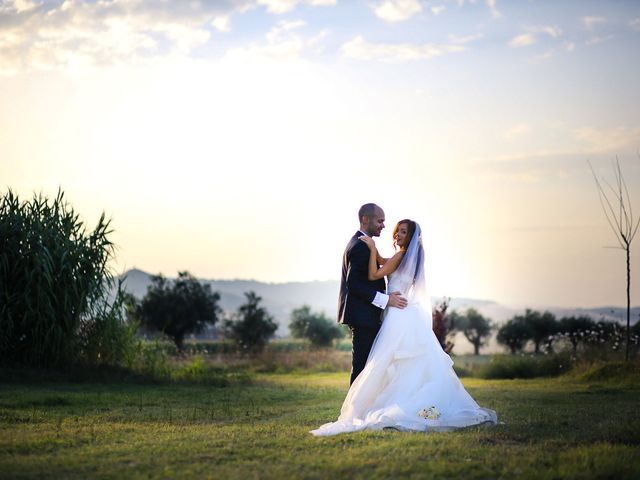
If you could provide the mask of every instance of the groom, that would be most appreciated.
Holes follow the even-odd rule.
[[[363,369],[381,324],[382,311],[388,306],[396,307],[401,309],[406,307],[407,301],[397,292],[386,294],[386,284],[384,279],[369,281],[368,276],[368,268],[370,252],[366,244],[358,238],[364,235],[371,237],[379,237],[384,225],[385,218],[383,209],[371,202],[362,206],[358,213],[360,228],[349,241],[343,255],[343,262],[338,307],[338,323],[349,325],[352,335],[352,366],[350,382],[351,385]]]

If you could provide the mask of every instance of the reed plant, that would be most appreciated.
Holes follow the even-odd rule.
[[[123,292],[108,268],[114,253],[114,246],[110,239],[110,222],[102,213],[95,228],[90,232],[59,189],[53,201],[38,193],[29,201],[22,201],[10,190],[0,198],[0,363],[60,368],[80,363],[99,364],[118,364],[127,361],[135,347],[134,335],[136,327],[126,324]]]

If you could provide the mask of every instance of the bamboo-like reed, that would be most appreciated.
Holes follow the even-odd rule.
[[[110,224],[103,212],[94,230],[88,231],[79,216],[65,200],[60,189],[52,201],[37,193],[30,201],[22,202],[10,189],[0,200],[0,362],[45,367],[62,367],[82,361],[93,363],[118,363],[114,357],[123,354],[123,348],[114,348],[113,342],[126,342],[133,332],[123,322],[123,298],[120,285],[115,282],[108,265],[114,253],[114,244],[109,240]]]

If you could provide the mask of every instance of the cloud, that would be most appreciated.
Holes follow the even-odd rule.
[[[526,46],[534,44],[537,41],[535,35],[529,33],[525,33],[527,34],[522,34],[515,37],[509,42],[509,46],[514,48]]]
[[[261,0],[257,0],[257,5],[266,7],[269,13],[278,14],[283,14],[293,10],[299,3],[305,3],[314,6],[331,6],[335,5],[337,0]]]
[[[230,30],[230,21],[229,16],[219,16],[217,17],[216,17],[212,20],[211,25],[215,27],[218,31],[223,32],[229,32]]]
[[[452,34],[448,35],[449,40],[451,43],[458,44],[464,44],[483,38],[483,34],[481,33],[477,33],[479,34],[475,34],[463,36],[459,36]]]
[[[519,123],[511,127],[504,132],[504,137],[508,139],[512,139],[514,138],[523,136],[530,133],[531,129],[528,125],[523,123]]]
[[[486,3],[490,10],[492,17],[497,19],[501,17],[502,15],[497,9],[497,0],[486,0]]]
[[[621,126],[609,128],[599,128],[588,126],[573,129],[573,135],[575,139],[582,143],[586,150],[590,153],[610,153],[615,154],[625,149],[636,148],[640,141],[640,126]]]
[[[439,6],[435,6],[431,7],[431,12],[436,16],[445,11],[446,7],[443,5],[437,5]]]
[[[520,47],[532,45],[538,42],[538,37],[541,33],[551,38],[559,38],[562,34],[562,30],[555,26],[531,26],[526,28],[527,33],[521,34],[511,39],[509,43],[509,47]]]
[[[249,0],[233,0],[208,3],[174,2],[156,2],[137,0],[108,1],[68,0],[58,4],[29,2],[23,1],[3,2],[0,14],[0,73],[15,73],[29,70],[74,69],[90,68],[107,65],[134,64],[154,58],[189,55],[193,50],[206,44],[210,40],[212,20],[215,27],[221,29],[228,27],[221,19],[238,10],[250,6]]]
[[[386,62],[396,62],[422,60],[426,60],[452,53],[457,53],[467,50],[463,45],[451,43],[449,44],[433,44],[431,43],[419,45],[406,43],[400,44],[393,44],[373,43],[367,42],[362,36],[358,36],[342,45],[341,52],[344,57],[362,60],[376,60]]]
[[[630,20],[628,24],[632,29],[636,31],[640,31],[640,18],[636,18],[631,20]]]
[[[329,33],[326,29],[313,36],[304,36],[296,32],[306,26],[306,22],[302,20],[284,20],[280,22],[265,35],[266,43],[249,45],[244,47],[233,48],[227,51],[225,55],[225,60],[254,61],[291,60],[297,59],[306,51],[318,50],[323,40]]]
[[[376,16],[387,22],[395,22],[404,21],[416,14],[422,11],[422,5],[416,0],[386,0],[372,7]]]
[[[587,29],[591,30],[597,25],[605,22],[606,18],[598,16],[584,16],[586,17],[582,17],[582,21],[585,26]]]

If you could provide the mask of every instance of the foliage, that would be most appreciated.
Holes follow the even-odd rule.
[[[10,191],[0,199],[0,359],[5,363],[39,366],[64,367],[79,363],[116,365],[130,360],[135,348],[134,329],[125,322],[125,301],[120,285],[116,283],[108,267],[114,248],[109,238],[110,224],[103,213],[93,231],[87,232],[85,225],[65,199],[61,190],[52,201],[39,194],[29,201],[22,202]]]
[[[308,305],[305,305],[292,311],[289,327],[291,334],[294,338],[309,340],[312,346],[317,347],[323,347],[330,346],[335,340],[343,337],[343,332],[339,325],[329,320],[325,314],[312,312]]]
[[[218,304],[220,296],[217,292],[212,292],[210,285],[201,283],[194,277],[185,271],[178,273],[178,278],[170,282],[161,275],[153,276],[151,284],[137,311],[137,315],[142,325],[161,331],[174,341],[179,351],[183,350],[184,339],[187,334],[201,332],[207,324],[213,325],[217,322],[220,311]]]
[[[258,296],[255,292],[251,291],[245,293],[246,299],[246,303],[240,306],[236,314],[225,321],[225,333],[228,337],[233,339],[243,352],[254,353],[262,351],[270,338],[272,337],[277,329],[277,325],[267,311],[267,310],[259,305],[262,298]]]
[[[544,356],[526,355],[494,355],[489,363],[480,367],[478,374],[479,378],[492,379],[502,379],[525,378],[556,376],[571,370],[572,364],[571,356],[564,352],[563,353]]]
[[[468,308],[465,313],[461,315],[454,311],[451,315],[451,320],[458,330],[462,331],[467,340],[474,346],[474,352],[477,356],[480,352],[480,347],[484,346],[490,336],[492,328],[492,324],[490,320],[486,318],[474,308]]]
[[[535,353],[539,353],[541,344],[545,344],[548,352],[552,350],[553,335],[557,333],[558,329],[558,324],[554,315],[550,312],[546,311],[542,313],[529,309],[526,309],[523,319],[524,323],[528,326],[530,337],[534,344],[534,349]]]
[[[574,316],[570,317],[565,317],[560,320],[558,330],[562,337],[569,340],[573,347],[573,351],[575,355],[579,343],[585,339],[588,332],[595,328],[596,323],[589,317],[585,316]]]
[[[434,307],[432,313],[433,330],[442,348],[446,353],[450,353],[454,346],[452,339],[447,337],[452,337],[451,334],[455,332],[456,325],[454,323],[455,316],[447,315],[447,310],[449,306],[450,298],[445,297],[438,306]]]
[[[531,337],[531,332],[528,324],[527,324],[522,316],[517,316],[507,321],[498,331],[497,341],[502,344],[507,346],[510,350],[512,354],[522,350],[526,343]]]

